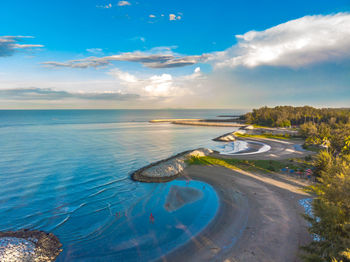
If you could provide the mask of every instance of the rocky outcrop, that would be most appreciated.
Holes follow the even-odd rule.
[[[21,261],[40,262],[48,262],[55,261],[56,258],[62,250],[61,249],[62,245],[56,236],[51,233],[47,233],[42,231],[32,230],[22,230],[18,231],[14,231],[0,232],[0,261],[5,262]]]
[[[211,154],[213,151],[209,149],[201,148],[195,150],[187,151],[166,159],[151,164],[140,169],[136,171],[132,174],[132,178],[137,181],[146,182],[166,182],[175,179],[185,169],[187,165],[186,160],[190,159],[193,156],[205,156]]]
[[[234,137],[234,132],[229,133],[225,134],[213,139],[213,141],[225,142],[229,142],[237,140],[236,139],[235,135]]]

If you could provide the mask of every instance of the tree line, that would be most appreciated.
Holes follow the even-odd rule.
[[[258,109],[253,109],[253,111],[245,114],[240,118],[245,121],[249,124],[253,124],[272,127],[283,127],[298,126],[305,123],[310,122],[315,124],[326,123],[331,125],[336,124],[350,124],[350,109],[346,108],[342,109],[326,108],[322,108],[320,109],[308,106],[299,107],[285,106],[279,106],[272,108],[266,107],[262,107]]]

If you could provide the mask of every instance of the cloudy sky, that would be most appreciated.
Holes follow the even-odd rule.
[[[147,108],[239,108],[246,109],[266,105],[311,105],[321,107],[350,107],[350,0],[327,0],[309,1],[301,0],[267,1],[255,0],[240,1],[232,0],[213,1],[179,0],[174,1],[148,0],[127,1],[109,0],[55,0],[51,1],[1,0],[0,5],[0,108]]]

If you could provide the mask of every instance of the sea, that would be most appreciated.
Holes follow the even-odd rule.
[[[158,259],[189,241],[194,236],[201,232],[214,217],[219,207],[218,196],[211,186],[201,181],[178,179],[165,183],[142,183],[131,180],[130,176],[132,172],[150,163],[169,157],[182,151],[202,147],[228,152],[241,150],[245,145],[234,143],[213,142],[213,138],[235,130],[233,127],[208,127],[176,125],[168,123],[149,123],[150,119],[171,118],[215,118],[219,115],[234,115],[244,113],[238,110],[0,110],[0,231],[27,229],[41,230],[55,234],[63,245],[63,250],[56,261],[150,261]]]

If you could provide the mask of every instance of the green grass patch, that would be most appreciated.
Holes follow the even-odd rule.
[[[263,126],[255,124],[253,124],[251,125],[255,128],[263,128],[270,129],[273,127],[267,126]]]
[[[212,165],[223,166],[230,169],[261,170],[267,172],[277,172],[286,167],[290,169],[296,170],[305,171],[306,169],[311,167],[311,163],[303,160],[295,159],[276,161],[278,160],[249,160],[229,159],[225,159],[217,158],[209,156],[204,157],[193,157],[188,160],[187,159],[187,163],[191,165]]]
[[[312,151],[317,153],[321,151],[321,148],[317,145],[310,145],[304,144],[303,147],[305,150]]]
[[[287,135],[282,135],[267,133],[256,135],[258,134],[247,134],[235,133],[234,135],[238,137],[247,138],[264,138],[281,139],[289,139],[290,137],[290,135],[286,134]]]

